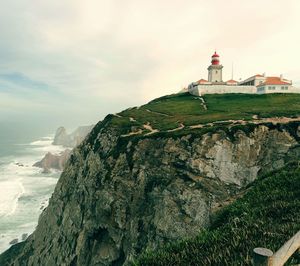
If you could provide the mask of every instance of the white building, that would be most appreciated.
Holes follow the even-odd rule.
[[[199,96],[206,94],[213,94],[236,93],[254,94],[277,93],[300,93],[300,89],[292,86],[292,81],[290,80],[284,79],[282,75],[278,77],[268,77],[264,74],[262,75],[258,74],[239,82],[232,79],[224,82],[222,78],[222,70],[224,66],[220,65],[219,55],[215,52],[212,56],[211,64],[208,68],[208,80],[202,79],[192,83],[188,86],[188,90],[191,94]]]
[[[279,77],[265,77],[265,80],[260,83],[256,86],[257,88],[257,92],[258,94],[271,93],[300,93],[300,91],[299,89],[292,86],[292,81],[291,81],[284,79],[283,79],[282,75]]]

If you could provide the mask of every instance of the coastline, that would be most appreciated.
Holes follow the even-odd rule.
[[[57,154],[65,148],[52,145],[53,135],[50,135],[26,144],[14,143],[12,147],[13,152],[10,151],[9,156],[5,156],[5,152],[3,150],[0,155],[0,253],[4,252],[12,244],[23,241],[33,232],[37,224],[39,215],[47,206],[52,193],[60,175],[60,171],[54,171],[48,174],[42,173],[42,169],[33,166],[33,164],[39,160],[49,151]]]

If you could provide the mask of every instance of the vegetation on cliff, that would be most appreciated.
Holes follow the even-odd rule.
[[[154,100],[138,108],[131,108],[117,114],[113,119],[113,124],[117,125],[126,129],[133,127],[136,132],[140,129],[147,133],[151,132],[142,125],[149,124],[154,129],[158,131],[164,131],[173,130],[184,126],[186,130],[195,125],[211,123],[216,121],[221,122],[232,120],[250,120],[254,117],[261,117],[265,118],[272,117],[287,117],[300,116],[300,95],[296,94],[267,94],[261,95],[239,94],[213,94],[200,97],[193,96],[187,93],[181,93],[162,97]]]
[[[280,170],[271,173],[253,182],[248,188],[244,196],[220,211],[216,216],[209,230],[201,232],[198,236],[161,247],[159,250],[145,252],[133,265],[157,265],[251,265],[252,252],[255,247],[266,247],[274,251],[278,249],[291,237],[300,229],[300,169],[297,163],[291,164]],[[292,258],[287,265],[295,264],[300,262],[299,254]]]
[[[208,95],[203,98],[184,94],[178,94],[159,98],[141,107],[128,109],[120,113],[108,116],[97,124],[81,144],[73,150],[47,207],[41,215],[35,232],[24,242],[16,245],[0,256],[0,265],[126,265],[146,250],[154,250],[143,254],[135,264],[141,265],[238,265],[250,263],[250,254],[254,246],[262,245],[275,250],[299,228],[299,215],[296,211],[299,206],[299,169],[295,166],[281,170],[268,176],[264,175],[299,159],[300,153],[300,95]],[[246,192],[244,197],[217,215],[214,212],[235,199],[241,193]],[[187,236],[191,239],[179,241]],[[175,244],[163,246],[170,242]],[[294,210],[295,216],[290,215]]]

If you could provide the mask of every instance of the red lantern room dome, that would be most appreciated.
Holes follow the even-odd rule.
[[[215,52],[212,56],[212,59],[211,64],[214,65],[219,65],[220,61],[219,63],[219,56],[216,52],[215,50]]]
[[[219,57],[219,56],[216,52],[215,50],[215,53],[211,56],[214,57]]]

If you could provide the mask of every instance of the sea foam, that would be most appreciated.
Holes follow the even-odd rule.
[[[20,151],[15,156],[5,157],[0,157],[0,253],[9,247],[12,240],[22,241],[25,234],[31,234],[37,224],[38,217],[43,209],[47,206],[49,197],[51,196],[60,173],[56,171],[50,174],[43,174],[40,168],[33,167],[33,164],[42,159],[46,152],[58,153],[64,150],[64,147],[52,145],[53,137],[47,136],[31,143],[20,145]]]
[[[0,182],[0,218],[3,216],[7,216],[12,215],[15,211],[17,207],[17,203],[19,198],[25,191],[25,190],[22,183],[20,179],[13,181],[4,181]]]

